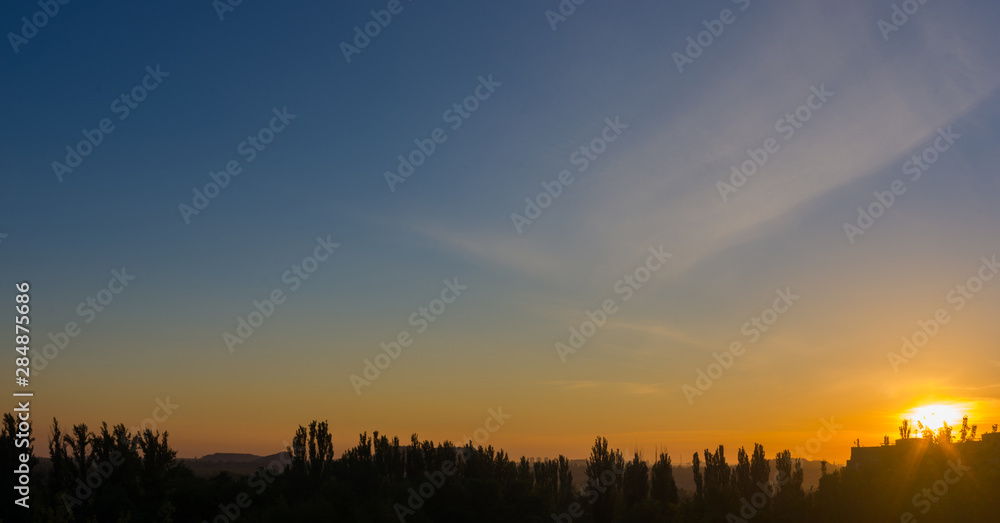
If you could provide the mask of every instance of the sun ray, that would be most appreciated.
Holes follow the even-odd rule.
[[[964,415],[970,415],[970,410],[969,405],[957,403],[934,403],[919,406],[912,409],[902,416],[906,419],[910,419],[913,423],[915,427],[918,421],[925,427],[935,430],[941,427],[946,422],[951,426],[959,426]]]

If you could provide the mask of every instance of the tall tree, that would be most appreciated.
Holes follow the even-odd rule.
[[[775,461],[775,467],[778,473],[777,480],[778,484],[777,493],[773,500],[773,520],[783,522],[802,521],[805,516],[805,508],[806,498],[802,487],[804,476],[799,459],[792,461],[790,450],[785,450],[777,454]]]
[[[672,466],[670,457],[665,452],[659,454],[651,469],[651,497],[655,500],[659,501],[664,507],[678,503],[678,493],[676,484],[673,474]]]
[[[427,469],[423,454],[420,450],[420,442],[416,433],[411,434],[410,446],[405,451],[405,476],[412,481],[417,478],[424,477],[424,473]]]
[[[698,499],[703,497],[703,477],[700,468],[700,459],[697,452],[694,452],[692,459],[692,464],[693,476],[696,488],[695,495]]]
[[[762,488],[770,481],[770,464],[765,455],[763,445],[755,443],[753,454],[751,458],[750,471],[751,479],[756,488]]]
[[[586,474],[589,480],[589,487],[596,497],[592,498],[593,502],[590,506],[595,523],[609,523],[613,521],[615,501],[621,491],[622,477],[624,470],[624,460],[619,450],[609,450],[607,440],[601,437],[597,437],[586,465]]]
[[[623,493],[626,510],[631,510],[634,506],[648,497],[649,491],[649,469],[647,463],[641,459],[638,453],[634,453],[634,458],[626,464],[623,477]]]
[[[970,426],[968,422],[968,417],[967,415],[963,417],[962,424],[960,431],[960,442],[974,441],[975,439],[978,426],[974,424]]]
[[[942,427],[939,428],[937,432],[937,443],[952,443],[953,435],[952,437],[953,427],[949,425],[946,421],[944,421]]]
[[[569,461],[564,455],[558,455],[558,487],[557,506],[564,506],[568,505],[572,502],[574,494],[572,474],[569,465]]]
[[[148,428],[139,434],[137,443],[142,452],[142,484],[154,490],[162,489],[170,471],[177,466],[176,457],[176,451],[170,448],[168,442],[168,432],[164,432],[162,436]]]
[[[293,473],[298,476],[303,476],[306,472],[307,448],[307,433],[305,427],[299,425],[292,439],[292,445],[285,450],[291,458],[291,469]]]
[[[93,455],[88,451],[91,440],[91,436],[86,424],[73,425],[72,434],[64,437],[73,454],[73,463],[76,477],[83,480],[93,464]]]
[[[709,452],[707,448],[704,452],[705,459],[704,474],[704,493],[705,505],[708,517],[713,521],[725,518],[726,513],[735,510],[738,504],[738,497],[733,487],[731,476],[732,472],[726,461],[723,446],[719,445],[714,453]]]
[[[741,498],[748,499],[753,493],[755,489],[751,475],[751,465],[749,457],[744,448],[742,446],[738,451],[737,464],[733,471],[733,482],[736,490]]]
[[[332,436],[329,430],[329,426],[327,421],[320,422],[314,420],[309,424],[308,445],[309,454],[308,459],[309,463],[308,467],[310,475],[316,478],[322,478],[325,474],[330,472],[332,465],[334,452],[332,442]]]
[[[904,419],[899,429],[900,439],[909,439],[913,430],[912,423],[910,419]]]

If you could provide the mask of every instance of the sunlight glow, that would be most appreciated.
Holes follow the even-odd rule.
[[[945,421],[952,426],[956,426],[960,425],[963,416],[969,414],[968,410],[965,406],[958,404],[952,404],[938,403],[916,407],[903,416],[912,420],[915,427],[918,421],[928,428],[935,429],[940,428]]]

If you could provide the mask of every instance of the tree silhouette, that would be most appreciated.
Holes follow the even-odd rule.
[[[167,493],[175,486],[189,480],[190,473],[176,461],[176,452],[168,446],[168,433],[161,434],[148,429],[133,435],[120,423],[109,430],[108,423],[102,423],[98,434],[90,432],[85,424],[74,425],[69,435],[62,433],[57,420],[53,418],[52,433],[49,443],[51,467],[47,486],[58,503],[45,512],[47,518],[56,520],[111,521],[127,518],[152,521],[172,521],[176,504]]]
[[[694,452],[692,459],[692,468],[694,481],[696,489],[695,494],[697,498],[703,498],[703,477],[700,468],[700,459],[698,453]]]
[[[564,506],[569,504],[573,499],[574,495],[572,474],[570,468],[570,461],[564,456],[560,455],[558,458],[558,483],[559,487],[558,494],[556,501],[556,506]]]
[[[664,508],[668,508],[672,505],[676,505],[679,499],[678,492],[672,469],[671,458],[664,452],[658,455],[657,459],[651,468],[651,498],[661,503]]]
[[[951,443],[953,438],[952,435],[953,429],[945,420],[942,426],[938,429],[936,441],[940,443]]]
[[[751,480],[755,486],[763,485],[769,481],[770,477],[770,463],[766,458],[763,445],[754,443],[754,452],[751,459]]]
[[[623,492],[626,511],[632,510],[637,504],[648,498],[649,490],[649,468],[645,461],[642,461],[638,453],[634,453],[633,459],[626,464],[623,476]]]
[[[905,440],[910,438],[912,430],[912,425],[911,420],[907,419],[902,420],[902,424],[899,429],[900,438]]]
[[[924,426],[922,422],[918,420],[917,425],[921,435],[921,437],[932,442],[936,442],[936,436],[934,432],[931,428]]]
[[[615,503],[622,487],[622,475],[624,471],[624,460],[619,450],[609,450],[606,438],[597,437],[591,451],[591,455],[586,464],[586,474],[596,493],[591,504],[591,511],[593,519],[596,523],[605,523],[613,521]]]
[[[962,418],[962,425],[960,429],[960,442],[973,441],[975,440],[977,430],[978,426],[974,424],[970,426],[968,417],[967,415]]]
[[[751,477],[751,467],[749,457],[743,447],[738,450],[737,461],[737,465],[734,467],[732,476],[734,488],[741,498],[748,498],[753,494],[754,488],[753,481]]]
[[[704,452],[704,488],[705,504],[709,519],[714,521],[725,517],[726,513],[735,510],[738,502],[738,497],[731,478],[732,471],[726,462],[723,445],[719,445],[713,454],[707,448]]]
[[[772,514],[775,521],[801,521],[805,510],[805,494],[802,488],[804,473],[801,467],[800,459],[792,460],[790,450],[784,450],[775,456],[775,467],[777,471],[777,492],[773,500],[773,509]]]
[[[48,444],[50,465],[35,470],[48,477],[33,483],[31,522],[148,521],[244,521],[248,522],[327,521],[406,521],[412,523],[443,521],[535,522],[550,521],[582,523],[619,521],[629,523],[742,521],[767,522],[870,522],[905,519],[908,511],[921,521],[993,521],[1000,510],[1000,472],[1000,439],[993,435],[976,440],[974,426],[964,419],[958,438],[951,438],[946,425],[926,443],[866,448],[851,459],[878,454],[875,460],[858,459],[851,467],[829,470],[829,463],[821,462],[818,488],[805,493],[803,462],[784,449],[774,457],[775,480],[762,445],[754,443],[752,455],[740,447],[734,467],[727,464],[723,446],[692,455],[695,492],[678,490],[670,457],[663,451],[651,465],[636,451],[628,462],[601,437],[597,437],[583,468],[587,482],[577,491],[573,485],[574,464],[563,456],[537,461],[513,460],[500,448],[421,441],[413,434],[407,447],[379,432],[359,434],[359,443],[334,460],[329,424],[317,421],[298,427],[279,470],[261,468],[249,476],[224,472],[198,478],[177,459],[166,434],[147,430],[132,435],[124,426],[102,423],[94,433],[81,423],[66,432],[54,418]],[[16,419],[7,414],[0,429],[3,457],[13,463]],[[9,507],[0,510],[2,521],[25,519]],[[950,477],[946,494],[933,493]]]

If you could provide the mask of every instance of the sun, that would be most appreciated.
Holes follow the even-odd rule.
[[[933,429],[941,428],[945,421],[950,425],[960,425],[964,414],[960,406],[949,404],[938,403],[916,407],[906,414],[904,418],[912,420],[914,427],[919,420],[925,427]]]

